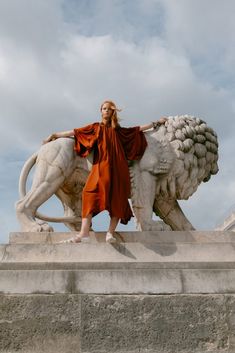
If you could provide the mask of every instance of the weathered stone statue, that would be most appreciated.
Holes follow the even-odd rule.
[[[217,225],[215,229],[217,231],[235,231],[235,207],[233,204],[233,206],[227,214],[227,215],[220,224]]]
[[[166,229],[179,230],[185,230],[194,229],[178,204],[177,200],[187,199],[196,191],[199,184],[209,180],[210,176],[218,172],[218,144],[216,134],[202,119],[186,116],[169,117],[165,125],[161,125],[157,130],[150,130],[145,133],[148,145],[142,159],[131,163],[129,167],[131,179],[131,200],[138,230],[162,230]],[[81,222],[81,193],[91,166],[92,156],[86,159],[77,156],[73,148],[74,142],[73,138],[60,138],[42,146],[39,151],[29,158],[23,167],[19,182],[20,194],[20,199],[16,204],[16,212],[23,231],[54,231],[45,221],[62,222],[72,230],[79,230]],[[64,208],[64,217],[50,217],[40,214],[36,210],[54,194],[61,200]],[[30,191],[26,193],[26,180],[31,169],[36,162],[36,168],[32,185]],[[164,222],[158,222],[151,219],[154,211]]]

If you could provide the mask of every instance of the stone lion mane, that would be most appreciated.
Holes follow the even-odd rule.
[[[202,119],[186,115],[168,118],[167,122],[156,130],[150,130],[145,132],[148,145],[142,159],[138,161],[130,162],[129,166],[131,182],[131,202],[138,230],[162,230],[166,229],[179,230],[194,229],[179,206],[177,200],[187,200],[196,190],[200,183],[208,181],[212,175],[218,173],[218,145],[216,133]],[[16,212],[23,231],[50,231],[54,230],[45,221],[63,222],[72,230],[79,230],[81,222],[81,193],[91,166],[88,160],[78,157],[73,150],[73,138],[61,138],[42,146],[38,153],[34,154],[25,164],[22,170],[19,183],[20,199],[16,204]],[[54,194],[60,199],[64,208],[64,217],[49,217],[38,213],[37,208]],[[36,162],[36,168],[32,186],[29,192],[26,192],[26,180],[31,169]],[[158,222],[152,219],[153,212],[165,222]]]

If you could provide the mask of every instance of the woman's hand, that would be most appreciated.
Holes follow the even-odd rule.
[[[165,124],[165,123],[168,119],[165,117],[161,117],[158,121],[152,122],[152,125],[153,129],[157,129],[160,125]]]
[[[140,126],[140,131],[145,131],[152,128],[155,129],[166,122],[168,119],[165,117],[161,117],[158,121],[152,122],[149,124]]]
[[[165,117],[161,117],[158,121],[159,124],[165,124],[165,122],[169,119]]]
[[[45,140],[44,139],[42,143],[45,144],[51,141],[53,141],[58,138],[56,133],[52,133],[54,134],[50,134]]]
[[[55,133],[54,133],[50,135],[44,140],[43,139],[43,144],[47,143],[51,141],[53,141],[58,138],[67,137],[75,136],[74,135],[74,130],[68,130],[70,131],[66,131]]]

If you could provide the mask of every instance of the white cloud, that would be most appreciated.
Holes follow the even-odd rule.
[[[79,34],[87,36],[99,36],[110,35],[116,39],[125,39],[126,41],[137,42],[144,40],[150,36],[157,36],[161,33],[164,16],[164,2],[157,0],[135,0],[135,2],[118,0],[113,1],[105,0],[81,0],[77,1],[64,1],[64,10],[65,18],[68,23],[73,25],[74,30],[77,30]]]
[[[218,86],[230,86],[232,81],[234,86],[235,41],[234,35],[235,27],[234,17],[235,5],[234,0],[228,0],[222,3],[220,0],[205,0],[194,1],[180,0],[176,2],[169,0],[164,1],[166,11],[165,38],[169,45],[177,51],[182,52],[189,57],[195,69],[201,77],[204,77]]]
[[[48,1],[44,0],[37,0],[33,1],[29,0],[20,0],[22,1],[14,0],[1,0],[0,5],[0,39],[10,41],[13,45],[18,46],[24,50],[32,51],[36,51],[39,55],[43,53],[42,58],[47,52],[47,56],[49,56],[51,51],[59,44],[61,36],[64,30],[63,26],[64,26],[62,18],[63,14],[61,7],[62,1],[60,0],[52,0]]]

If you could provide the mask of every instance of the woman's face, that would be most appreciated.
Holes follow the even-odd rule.
[[[101,110],[102,120],[103,123],[106,124],[110,123],[112,115],[113,115],[113,109],[111,109],[111,105],[108,103],[104,103],[102,106]]]

